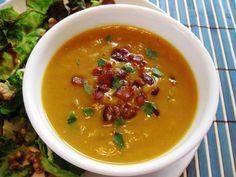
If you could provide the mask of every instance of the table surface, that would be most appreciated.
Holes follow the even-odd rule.
[[[236,100],[236,22],[236,0],[149,0],[158,6],[172,17],[179,21],[191,30],[201,41],[207,49],[213,60],[220,77],[220,95],[219,104],[215,119],[207,135],[202,142],[198,151],[186,170],[184,172],[181,177],[236,177],[236,108],[235,104]]]
[[[180,177],[236,177],[236,22],[236,0],[148,0],[159,7],[172,17],[179,21],[191,30],[201,41],[207,49],[212,58],[220,78],[220,96],[218,109],[213,123],[207,135],[202,142],[194,158]],[[0,0],[0,3],[4,2],[6,0]]]

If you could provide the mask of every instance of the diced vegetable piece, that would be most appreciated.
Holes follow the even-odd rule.
[[[85,107],[83,110],[83,112],[85,116],[85,117],[89,117],[93,116],[94,112],[92,108],[90,107]]]
[[[121,134],[117,132],[115,132],[113,136],[113,140],[115,144],[119,150],[123,149],[125,146],[125,144],[122,134]]]
[[[150,48],[145,48],[145,51],[146,55],[148,58],[156,60],[158,56],[157,52],[154,50]]]
[[[74,111],[71,111],[67,119],[67,123],[70,124],[72,124],[76,122],[77,120],[77,118]]]
[[[93,90],[92,87],[87,83],[89,82],[85,82],[83,86],[86,93],[88,94],[92,94]]]

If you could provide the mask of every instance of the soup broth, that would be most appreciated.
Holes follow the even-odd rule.
[[[163,154],[175,146],[185,134],[192,124],[197,106],[197,86],[192,72],[184,58],[179,51],[163,38],[143,29],[133,27],[117,25],[110,25],[89,30],[74,37],[60,47],[50,61],[45,72],[42,89],[42,99],[46,114],[55,130],[64,141],[75,149],[87,156],[98,160],[115,163],[131,163],[148,160]]]

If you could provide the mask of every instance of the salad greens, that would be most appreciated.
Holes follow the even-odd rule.
[[[24,68],[28,58],[32,50],[40,38],[45,34],[48,29],[64,18],[71,14],[89,7],[107,3],[97,0],[69,0],[65,4],[63,0],[26,0],[27,10],[22,13],[17,12],[13,7],[8,7],[4,9],[0,10],[0,177],[25,177],[32,176],[35,174],[40,174],[40,176],[73,177],[78,177],[85,171],[70,164],[62,159],[49,149],[38,136],[32,127],[28,119],[24,106],[22,96],[22,81],[24,73]]]

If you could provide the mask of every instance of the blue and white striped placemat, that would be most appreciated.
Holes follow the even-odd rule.
[[[220,100],[215,120],[209,132],[202,142],[199,149],[194,158],[188,167],[184,172],[181,177],[236,177],[236,95],[236,18],[236,0],[150,0],[171,16],[189,28],[200,39],[207,49],[212,57],[220,77],[221,84],[220,93]]]

